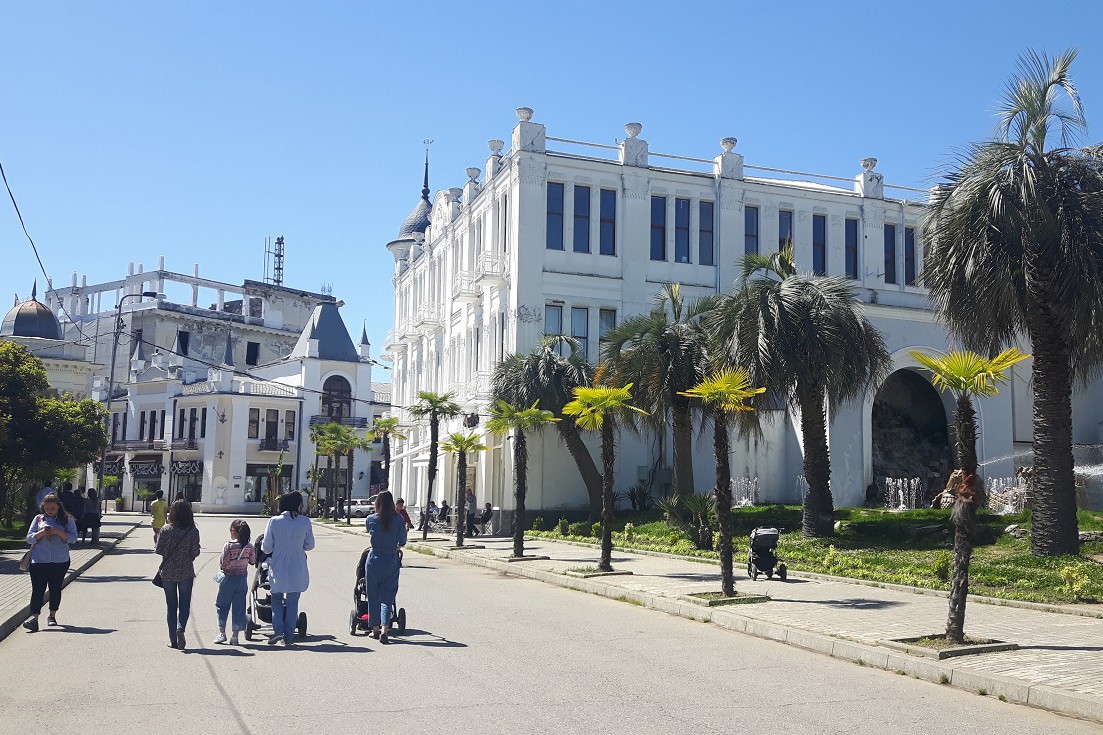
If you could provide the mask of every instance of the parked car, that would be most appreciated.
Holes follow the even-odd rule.
[[[370,498],[354,498],[350,500],[350,513],[352,517],[364,518],[374,513],[375,501],[375,497]]]

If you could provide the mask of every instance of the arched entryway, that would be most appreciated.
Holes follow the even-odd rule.
[[[323,415],[334,421],[338,421],[351,417],[352,397],[352,390],[348,380],[338,375],[332,375],[326,379],[323,385],[322,408]]]
[[[946,407],[942,397],[926,378],[915,370],[906,368],[893,372],[877,390],[872,409],[872,457],[873,493],[867,492],[867,501],[876,501],[883,488],[884,478],[919,478],[925,490],[925,498],[928,502],[943,486],[952,468],[952,457]]]

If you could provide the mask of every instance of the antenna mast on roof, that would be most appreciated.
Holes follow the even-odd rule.
[[[278,286],[282,286],[284,273],[284,258],[285,248],[283,236],[277,236],[273,244],[270,237],[265,239],[264,282]]]

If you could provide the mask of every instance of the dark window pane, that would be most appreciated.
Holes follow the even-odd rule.
[[[205,438],[206,434],[207,414],[207,408],[203,407],[201,412],[201,416],[199,429],[200,433],[200,438]]]
[[[575,338],[579,343],[579,354],[583,357],[588,359],[588,308],[575,307],[571,309],[571,336]]]
[[[573,248],[574,252],[590,253],[590,187],[575,185],[574,190],[574,215]]]
[[[817,274],[822,275],[826,275],[826,257],[827,253],[826,234],[826,215],[813,215],[813,271]]]
[[[259,360],[259,351],[260,345],[256,342],[247,342],[246,359],[246,364],[252,366],[258,365]]]
[[[190,338],[190,333],[187,331],[178,331],[177,342],[177,348],[179,356],[186,356],[189,354]]]
[[[616,191],[603,189],[600,195],[600,255],[616,255]]]
[[[689,231],[690,209],[690,200],[680,198],[675,200],[675,262],[684,263],[690,262],[689,253]]]
[[[547,249],[564,250],[563,210],[564,202],[564,187],[563,183],[547,182],[547,224],[546,245]]]
[[[846,277],[853,279],[858,279],[858,220],[852,219],[847,219],[845,223],[845,257]]]
[[[545,319],[544,334],[550,336],[562,334],[562,306],[545,305]]]
[[[699,264],[709,266],[714,265],[714,203],[701,201],[699,205]]]
[[[779,210],[779,252],[789,245],[793,243],[793,212],[786,210]]]
[[[884,228],[884,280],[886,284],[893,284],[897,283],[896,265],[896,225],[886,224]]]
[[[250,408],[248,418],[248,438],[254,439],[259,437],[259,426],[260,416],[258,408]]]
[[[650,260],[666,261],[666,197],[651,197],[651,204],[650,254]]]
[[[905,285],[914,286],[916,282],[915,232],[914,228],[907,227],[904,232],[905,266]]]
[[[755,255],[759,253],[759,208],[749,206],[745,208],[745,254]]]
[[[608,331],[616,326],[616,310],[606,309],[601,309],[599,312],[599,338],[603,338]]]

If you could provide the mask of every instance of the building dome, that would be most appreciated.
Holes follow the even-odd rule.
[[[432,207],[429,198],[430,191],[428,183],[428,158],[426,154],[423,186],[420,200],[404,221],[398,232],[398,239],[408,239],[417,234],[423,235],[429,226]]]
[[[0,325],[0,337],[27,337],[62,340],[62,333],[59,321],[46,305],[36,300],[36,288],[33,288],[31,299],[13,307],[7,314]]]

